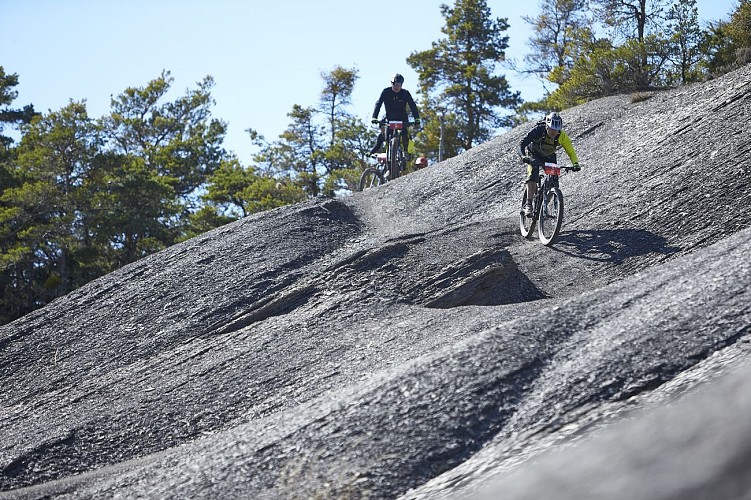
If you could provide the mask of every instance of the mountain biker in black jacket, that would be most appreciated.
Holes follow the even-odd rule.
[[[518,151],[523,163],[527,164],[528,177],[526,181],[527,191],[527,200],[524,210],[527,216],[532,214],[532,201],[536,193],[539,176],[539,168],[546,162],[557,163],[556,156],[556,151],[559,147],[563,147],[572,163],[572,171],[579,171],[580,169],[577,156],[569,137],[563,129],[563,122],[561,116],[556,112],[551,112],[545,117],[544,121],[538,122],[521,141],[518,147]]]
[[[398,73],[393,75],[391,82],[391,87],[384,88],[376,102],[372,118],[372,124],[379,124],[378,116],[382,105],[385,107],[387,121],[403,121],[403,132],[402,136],[403,146],[406,155],[408,150],[409,140],[409,123],[407,113],[407,106],[409,106],[414,122],[415,127],[419,127],[420,123],[419,113],[416,105],[409,91],[402,88],[404,77]],[[371,149],[370,154],[372,155],[378,152],[381,148],[386,138],[383,127],[378,135],[376,145]],[[390,129],[385,129],[389,138],[392,132]]]

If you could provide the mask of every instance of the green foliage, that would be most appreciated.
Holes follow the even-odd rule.
[[[23,124],[28,124],[37,113],[33,110],[33,105],[28,105],[21,109],[14,109],[7,107],[17,98],[18,92],[14,89],[18,84],[18,74],[6,74],[4,68],[0,65],[0,106],[4,106],[0,110],[0,162],[8,158],[8,149],[14,140],[1,134],[7,126],[15,126]],[[3,180],[0,175],[0,182]]]
[[[532,34],[529,39],[528,44],[532,51],[524,58],[526,65],[525,72],[535,74],[542,79],[546,79],[555,68],[571,68],[576,58],[578,40],[587,40],[592,38],[590,26],[592,22],[587,16],[587,0],[540,0],[540,13],[536,18],[522,17],[532,27]],[[584,33],[588,34],[584,37],[580,36]]]
[[[576,61],[574,65],[564,78],[561,74],[565,71],[563,67],[559,67],[551,73],[551,80],[563,82],[546,100],[546,105],[554,109],[565,109],[605,95],[612,91],[612,87],[617,84],[614,76],[617,71],[614,48],[609,40],[598,40],[590,45],[589,50],[584,52]]]
[[[739,5],[732,14],[726,30],[728,36],[732,41],[733,45],[739,49],[751,47],[751,0],[739,0]]]
[[[698,23],[698,10],[696,6],[696,0],[682,0],[672,5],[667,16],[671,33],[669,41],[669,58],[673,64],[673,68],[667,71],[667,82],[672,83],[677,81],[683,84],[699,80],[701,76],[701,68],[697,63],[703,58],[700,49],[704,34]]]
[[[284,186],[295,186],[309,197],[332,196],[343,191],[352,191],[357,183],[353,179],[365,168],[371,133],[362,121],[350,115],[346,110],[357,75],[356,70],[337,66],[331,72],[321,74],[325,84],[320,101],[320,108],[306,107],[296,104],[288,115],[293,121],[274,143],[265,143],[254,131],[250,130],[251,136],[259,143],[261,150],[254,157],[264,175],[282,181]],[[292,200],[299,200],[297,193],[292,193]],[[287,200],[283,191],[277,195]]]
[[[114,269],[165,248],[179,240],[180,232],[169,223],[181,213],[180,204],[176,197],[172,179],[161,175],[149,167],[142,157],[108,153],[96,157],[93,174],[88,180],[86,186],[91,202],[88,223],[93,229],[96,241],[101,245],[108,267]]]
[[[663,85],[670,79],[666,73],[666,61],[675,52],[662,31],[665,0],[642,1],[620,0],[596,0],[590,4],[595,7],[597,19],[603,21],[609,32],[609,37],[597,39],[589,26],[594,23],[585,12],[589,6],[586,2],[544,0],[556,15],[542,15],[535,20],[537,29],[548,34],[545,38],[533,37],[538,43],[532,45],[537,51],[529,57],[552,62],[552,56],[557,56],[559,62],[549,73],[548,80],[559,87],[536,105],[526,105],[519,110],[519,115],[523,116],[537,109],[562,109],[615,93],[650,88]],[[681,27],[685,35],[688,24],[684,23]],[[544,26],[547,19],[553,26]]]
[[[662,67],[667,59],[661,39],[650,35],[642,42],[632,39],[619,46],[614,46],[610,40],[605,39],[597,40],[589,46],[589,50],[583,52],[565,78],[558,74],[559,68],[551,74],[551,78],[564,82],[545,100],[546,105],[553,109],[565,109],[600,97],[655,88],[661,84],[660,77]],[[648,61],[647,66],[643,64],[644,59]]]
[[[258,180],[258,174],[251,168],[243,168],[239,161],[235,158],[223,162],[209,180],[206,193],[201,198],[218,208],[219,213],[227,214],[233,218],[249,216],[242,193],[245,188]]]
[[[87,176],[89,161],[95,151],[95,131],[82,103],[72,103],[60,111],[45,117],[37,117],[23,129],[25,133],[18,148],[14,183],[3,190],[0,200],[0,269],[4,286],[23,297],[33,298],[32,304],[45,303],[68,292],[87,281],[87,271],[90,265],[84,257],[88,250],[84,217],[87,198],[82,188],[83,180]],[[10,305],[6,296],[6,305],[13,311],[24,311],[31,306],[14,299]],[[8,311],[3,311],[2,316],[8,316]]]
[[[247,213],[256,213],[299,202],[307,198],[306,194],[303,189],[291,182],[281,182],[273,178],[266,176],[261,176],[243,190],[242,195],[245,201],[245,205]]]
[[[9,105],[17,98],[18,92],[12,89],[18,85],[18,74],[6,74],[4,67],[0,66],[0,105],[6,106]]]
[[[324,148],[321,127],[314,122],[315,109],[294,105],[292,111],[288,115],[292,120],[286,131],[281,134],[276,142],[267,145],[253,158],[256,162],[264,164],[266,172],[272,177],[287,178],[293,181],[312,197],[318,196],[320,189],[320,180],[322,172],[318,169],[324,169],[323,160]]]
[[[245,168],[235,159],[223,162],[211,178],[206,194],[201,197],[214,206],[217,214],[225,214],[232,218],[243,217],[255,213],[302,201],[307,197],[303,189],[290,182],[282,182],[270,176],[260,174],[256,168]]]
[[[735,64],[735,53],[736,49],[727,32],[728,22],[719,22],[710,24],[702,43],[702,52],[709,55],[706,65],[707,71],[710,75],[718,75],[733,68]]]
[[[712,75],[722,74],[746,63],[751,62],[751,0],[739,0],[739,5],[732,14],[729,21],[719,21],[710,25],[701,48],[703,53],[709,54],[709,59],[707,63],[707,71]]]
[[[98,121],[88,118],[85,104],[73,102],[59,111],[43,115],[5,112],[0,117],[21,125],[22,138],[18,146],[4,150],[0,160],[0,264],[0,319],[7,321],[33,310],[99,276],[179,241],[188,231],[194,231],[192,212],[198,193],[226,154],[220,147],[226,128],[224,124],[209,117],[211,79],[207,77],[196,89],[171,102],[163,102],[171,83],[167,72],[143,88],[130,88],[112,102],[112,113]],[[14,74],[8,77],[3,72],[0,78],[0,93],[3,103],[8,104],[16,94],[9,89],[17,82]],[[211,223],[225,222],[219,217]]]
[[[428,106],[423,108],[422,114],[424,123],[424,128],[417,136],[415,140],[416,156],[426,156],[432,164],[440,159],[444,159],[456,156],[464,150],[464,144],[462,140],[462,128],[465,122],[454,112],[445,112],[437,106]]]
[[[349,117],[345,107],[351,103],[351,96],[354,85],[357,79],[357,70],[344,68],[340,66],[336,66],[333,70],[327,73],[322,71],[321,77],[324,81],[324,88],[321,94],[320,107],[319,111],[327,117],[330,141],[328,146],[332,147],[335,145],[340,121],[346,121]],[[335,165],[327,165],[327,170],[329,174],[339,166]]]
[[[663,13],[667,0],[594,0],[593,2],[597,7],[597,18],[604,20],[605,24],[611,28],[611,39],[644,41],[648,34],[658,34],[663,20]]]
[[[421,52],[414,52],[407,59],[408,64],[416,70],[419,76],[424,110],[431,103],[437,104],[436,112],[444,116],[452,115],[462,122],[455,132],[463,149],[468,151],[475,143],[490,139],[493,129],[510,124],[508,118],[497,114],[497,108],[512,108],[520,104],[519,93],[511,92],[506,78],[495,74],[495,65],[505,58],[505,50],[508,46],[508,37],[502,34],[509,26],[506,18],[491,19],[490,10],[484,0],[456,0],[454,8],[442,4],[441,11],[446,23],[442,31],[447,37],[433,43],[432,48]]]
[[[121,154],[139,156],[143,159],[147,167],[170,181],[175,192],[184,203],[188,204],[192,194],[200,187],[218,166],[225,153],[220,147],[226,132],[226,123],[210,119],[210,107],[214,104],[209,92],[214,83],[210,76],[198,83],[198,88],[171,102],[162,102],[174,81],[166,70],[160,77],[150,82],[144,88],[129,88],[111,101],[112,112],[101,121],[102,130],[111,151]]]
[[[187,240],[211,230],[237,220],[235,216],[223,215],[218,213],[216,207],[209,205],[204,205],[196,211],[188,215],[189,223],[183,230],[182,235],[178,238],[178,242]]]
[[[517,109],[517,117],[522,119],[538,111],[549,109],[561,109],[615,93],[636,92],[700,80],[710,73],[725,72],[737,63],[739,54],[728,32],[728,23],[718,23],[703,31],[699,25],[695,0],[675,1],[656,0],[649,2],[633,2],[629,0],[598,0],[593,4],[609,29],[607,37],[598,39],[587,25],[570,25],[565,50],[563,41],[548,37],[549,46],[536,46],[536,52],[527,57],[533,60],[551,60],[550,54],[562,55],[561,62],[545,78],[558,87],[538,103],[526,103]],[[581,19],[581,13],[567,12],[565,17],[559,1],[543,0],[543,4],[555,4],[553,11],[557,16],[543,14],[534,20],[541,22],[548,19],[554,24],[545,28],[536,23],[536,31],[548,30],[552,33],[560,33],[560,28],[567,18]],[[741,21],[739,33],[747,33]],[[539,40],[540,36],[534,36],[531,41]],[[748,4],[750,0],[742,0],[741,4]]]
[[[347,177],[336,174],[341,170],[356,170],[360,172],[366,168],[366,153],[370,148],[371,132],[362,121],[345,113],[336,121],[336,132],[331,143],[323,154],[324,162],[328,167],[329,178],[332,176],[343,179]],[[325,187],[324,192],[330,193]]]
[[[171,245],[244,216],[300,201],[324,193],[330,196],[353,187],[364,165],[369,133],[364,124],[345,112],[357,72],[338,67],[326,76],[320,110],[295,106],[290,114],[293,122],[276,143],[268,145],[251,129],[251,139],[264,146],[258,156],[263,166],[243,166],[221,148],[227,125],[210,117],[212,79],[208,77],[183,96],[167,100],[172,81],[168,71],[143,87],[129,88],[111,101],[111,113],[95,121],[88,117],[84,103],[73,103],[46,116],[1,110],[0,121],[21,126],[22,138],[17,148],[7,139],[0,161],[0,321],[10,321],[95,278]],[[0,98],[5,106],[15,97],[16,76],[0,72]]]
[[[333,197],[344,192],[349,193],[357,192],[359,185],[359,179],[364,169],[356,168],[347,168],[337,170],[327,177],[323,185],[322,194],[328,197]]]

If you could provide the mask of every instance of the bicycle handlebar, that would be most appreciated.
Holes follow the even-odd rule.
[[[416,124],[407,120],[389,120],[384,118],[372,123],[375,125],[377,125],[380,127],[387,126],[391,123],[398,123],[402,124],[402,127],[416,127]]]
[[[574,170],[574,167],[572,166],[566,166],[556,165],[555,169],[556,168],[557,168],[561,170]],[[544,167],[544,165],[541,165],[541,167]]]

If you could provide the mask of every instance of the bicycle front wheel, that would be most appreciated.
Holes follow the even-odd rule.
[[[406,165],[407,161],[400,141],[397,152],[398,175],[401,176],[405,174],[406,170]]]
[[[530,238],[535,228],[536,221],[533,215],[527,216],[524,210],[527,200],[527,191],[526,186],[523,188],[523,192],[521,200],[521,204],[519,208],[519,215],[520,231],[522,236],[526,238]]]
[[[366,168],[361,175],[359,183],[359,190],[364,192],[364,190],[372,187],[376,187],[386,182],[382,174],[378,169],[372,168]]]
[[[543,203],[539,213],[538,228],[539,238],[543,244],[547,246],[553,243],[559,233],[562,224],[564,209],[563,196],[561,192],[558,188],[552,188],[543,196]]]
[[[392,138],[390,143],[388,159],[390,171],[390,179],[393,180],[400,176],[400,164],[401,146],[399,137],[396,136]]]

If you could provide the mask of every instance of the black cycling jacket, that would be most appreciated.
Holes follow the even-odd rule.
[[[413,119],[419,119],[419,113],[416,105],[409,91],[402,88],[398,92],[394,92],[391,87],[387,87],[381,93],[379,98],[375,104],[375,107],[372,118],[377,119],[382,103],[386,111],[386,119],[390,121],[403,121],[405,125],[409,123],[407,115],[407,105],[410,108]]]

